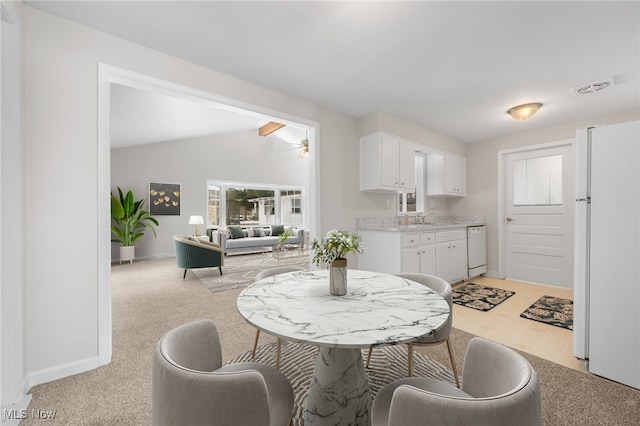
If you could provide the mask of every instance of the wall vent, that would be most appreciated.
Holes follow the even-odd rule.
[[[572,92],[576,95],[585,95],[594,93],[605,89],[614,86],[614,82],[613,78],[609,77],[609,78],[585,84],[572,88]]]

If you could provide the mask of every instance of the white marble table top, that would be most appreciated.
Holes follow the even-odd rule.
[[[241,315],[254,326],[271,334],[288,340],[329,347],[350,348],[365,348],[373,345],[402,343],[430,333],[445,322],[450,314],[447,302],[432,290],[418,283],[391,275],[357,270],[348,270],[347,294],[343,296],[330,296],[328,270],[319,270],[287,273],[266,278],[256,282],[242,291],[237,300],[237,306]]]

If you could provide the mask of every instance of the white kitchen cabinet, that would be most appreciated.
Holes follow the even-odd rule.
[[[466,230],[461,229],[459,230],[451,230],[436,232],[435,237],[435,275],[449,282],[456,282],[467,278],[467,251]]]
[[[435,232],[418,232],[414,233],[367,230],[359,230],[358,232],[366,249],[363,254],[359,255],[359,269],[390,274],[409,273],[423,273],[435,275],[436,262],[435,253]]]
[[[422,273],[431,275],[435,275],[436,269],[435,235],[432,231],[427,233],[413,234],[408,234],[403,238],[402,257],[402,273]]]
[[[415,149],[413,143],[383,132],[377,132],[364,136],[360,140],[360,191],[388,192],[413,192],[415,188]]]
[[[427,196],[454,197],[466,196],[466,158],[455,154],[447,153],[443,154],[431,154],[427,155]]]

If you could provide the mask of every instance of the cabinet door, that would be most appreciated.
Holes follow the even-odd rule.
[[[416,156],[414,147],[409,143],[405,141],[399,141],[399,190],[410,193],[415,191],[416,182],[415,181],[415,168]]]
[[[435,245],[430,245],[421,247],[420,260],[420,272],[424,274],[436,275],[436,250]]]
[[[466,158],[453,154],[445,154],[444,175],[444,191],[456,195],[466,195]]]
[[[435,244],[435,267],[436,271],[435,275],[447,281],[451,281],[451,255],[450,242]]]
[[[399,140],[388,135],[382,134],[381,137],[381,185],[387,187],[392,187],[397,188],[399,184],[400,147],[400,142]]]
[[[450,251],[451,255],[451,276],[450,281],[458,281],[464,279],[467,275],[468,271],[467,266],[467,254],[466,245],[464,240],[459,240],[451,243],[451,247]]]
[[[410,248],[406,248],[402,250],[402,273],[420,273],[420,247],[412,247]]]

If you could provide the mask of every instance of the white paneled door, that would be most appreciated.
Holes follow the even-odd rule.
[[[505,273],[508,278],[568,288],[573,288],[573,216],[575,203],[574,172],[574,148],[572,139],[550,147],[508,153],[504,155],[503,210]]]

